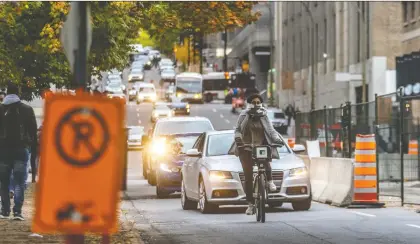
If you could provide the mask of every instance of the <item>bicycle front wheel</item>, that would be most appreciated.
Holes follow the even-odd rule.
[[[254,177],[254,194],[255,192],[254,199],[254,206],[256,218],[257,223],[258,222],[261,220],[260,203],[261,203],[260,200],[260,177],[256,177],[255,179]]]
[[[265,210],[266,200],[266,186],[265,177],[263,176],[262,175],[259,179],[259,184],[258,182],[259,187],[258,192],[259,190],[259,208],[258,212],[260,213],[261,217],[261,223],[264,223],[265,221],[266,214]]]

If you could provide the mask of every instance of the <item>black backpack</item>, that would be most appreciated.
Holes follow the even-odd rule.
[[[30,138],[25,121],[24,115],[21,102],[17,102],[9,105],[2,105],[0,111],[1,109],[1,133],[0,138],[3,145],[10,147],[23,147],[29,145],[30,141]]]

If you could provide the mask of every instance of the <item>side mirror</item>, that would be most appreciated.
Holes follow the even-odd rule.
[[[306,150],[305,146],[300,144],[295,144],[292,150],[294,151],[292,152],[298,153],[305,152]]]
[[[147,144],[149,140],[149,137],[147,135],[143,135],[142,138],[142,144],[143,146]]]
[[[187,149],[186,155],[190,157],[201,157],[202,154],[196,149],[189,149],[188,151]]]

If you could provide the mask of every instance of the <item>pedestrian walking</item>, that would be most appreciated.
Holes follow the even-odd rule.
[[[9,189],[12,172],[13,173],[14,191],[14,195],[13,220],[24,220],[22,213],[22,208],[24,201],[24,194],[27,176],[28,176],[28,166],[29,156],[31,152],[31,165],[32,163],[32,156],[36,158],[37,142],[37,124],[33,108],[21,102],[19,96],[19,87],[9,81],[7,88],[7,94],[3,102],[0,106],[0,182],[1,208],[0,219],[4,219],[9,218],[11,210],[10,187]]]

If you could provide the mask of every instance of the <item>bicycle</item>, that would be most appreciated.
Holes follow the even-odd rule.
[[[251,144],[246,144],[237,147],[239,148],[243,148],[247,147],[252,149],[252,158],[254,162],[253,167],[258,167],[257,174],[254,174],[253,181],[253,185],[254,193],[253,191],[254,205],[254,209],[253,214],[256,214],[256,218],[257,222],[265,223],[266,217],[265,207],[267,203],[268,190],[267,183],[267,177],[265,167],[266,164],[271,162],[272,158],[272,152],[271,147],[281,146],[283,145],[269,145],[255,146]]]

